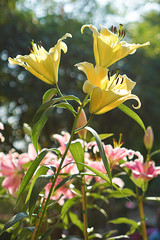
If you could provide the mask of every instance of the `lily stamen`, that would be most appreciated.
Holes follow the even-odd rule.
[[[117,78],[116,82],[116,86],[118,84],[119,80],[119,78]]]
[[[115,25],[114,30],[115,35],[117,33],[117,29]]]
[[[120,84],[122,84],[124,80],[123,76]]]
[[[108,80],[110,81],[111,74],[109,70],[108,73]]]

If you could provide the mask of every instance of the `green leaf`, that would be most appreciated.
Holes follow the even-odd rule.
[[[3,231],[6,230],[18,222],[27,217],[28,217],[28,214],[25,212],[21,212],[17,214],[10,219],[5,225],[3,229]]]
[[[66,101],[73,100],[75,101],[80,104],[78,105],[81,105],[81,102],[79,98],[73,95],[69,95],[61,97],[61,100],[68,100]]]
[[[77,113],[74,109],[72,105],[68,103],[61,103],[54,105],[59,108],[63,108],[69,110],[75,117],[77,114]]]
[[[33,175],[40,163],[46,155],[48,152],[48,150],[44,150],[44,151],[40,153],[37,157],[32,163],[30,167],[22,180],[20,187],[18,191],[17,202],[18,202],[21,196],[29,182]]]
[[[96,169],[88,165],[84,164],[83,163],[84,166],[85,167],[94,173],[95,173],[95,175],[101,178],[107,182],[111,185],[109,178],[104,174]],[[114,185],[113,182],[112,185]],[[82,163],[78,163],[81,164],[82,164]]]
[[[19,239],[22,240],[30,239],[31,238],[31,234],[33,233],[34,229],[34,227],[26,227],[25,229],[24,227],[19,235]],[[29,237],[30,237],[30,238],[26,238]]]
[[[114,135],[113,133],[107,133],[103,134],[98,134],[99,138],[102,140],[103,140],[110,137]],[[89,140],[91,141],[95,141],[95,138],[93,137]]]
[[[56,99],[51,99],[50,101],[46,102],[40,106],[36,113],[35,114],[30,125],[33,127],[34,124],[40,119],[43,114],[48,108],[52,107],[52,105],[56,104],[59,100],[59,98],[54,98]]]
[[[110,182],[112,185],[112,180],[110,168],[107,158],[105,153],[104,148],[100,139],[96,131],[90,127],[86,127],[84,128],[91,132],[94,137],[98,147],[100,154],[101,157],[104,165],[106,169],[107,173],[109,177]]]
[[[87,197],[93,197],[95,199],[99,199],[103,200],[106,204],[109,204],[109,202],[107,198],[105,197],[107,196],[105,196],[100,193],[98,193],[88,192],[87,195]]]
[[[34,208],[36,204],[36,202],[38,198],[39,194],[43,189],[49,182],[50,180],[53,176],[54,175],[42,175],[38,177],[35,182],[33,187],[29,201],[29,214],[30,218],[31,218]]]
[[[134,192],[130,189],[126,188],[122,189],[120,190],[122,191],[120,191],[109,189],[105,190],[110,194],[106,197],[109,198],[113,198],[111,197],[116,198],[122,198],[126,197],[135,196]]]
[[[77,178],[75,177],[79,176],[79,174],[75,174],[68,176],[61,181],[55,188],[54,191],[56,191],[61,187],[67,182],[71,180],[72,179]]]
[[[49,108],[53,106],[59,102],[63,100],[73,100],[79,103],[80,105],[81,103],[81,102],[78,97],[73,96],[71,95],[67,95],[69,96],[65,96],[57,98],[52,99],[46,102],[40,106],[40,107],[35,114],[32,120],[31,125],[32,126],[39,120],[45,111]]]
[[[84,150],[80,142],[76,141],[72,141],[71,145],[70,145],[69,149],[76,163],[84,163]],[[78,167],[79,172],[83,171],[84,167],[85,166],[77,164],[77,169]]]
[[[72,198],[67,200],[64,204],[61,210],[61,219],[63,219],[65,215],[73,205],[77,204],[76,203],[79,199],[80,198],[76,196]]]
[[[50,115],[53,110],[54,107],[51,107],[49,108],[45,111],[37,122],[33,125],[32,132],[32,142],[34,146],[37,153],[38,153],[38,140],[40,133],[44,126]]]
[[[78,227],[83,233],[84,231],[84,226],[82,222],[81,222],[76,214],[70,211],[69,213],[69,217],[70,217],[72,223]]]
[[[145,133],[145,130],[146,132],[145,126],[143,122],[139,116],[132,110],[130,108],[123,104],[122,104],[118,106],[118,108],[133,119],[141,126]]]
[[[51,100],[51,99],[56,93],[57,95],[57,91],[58,92],[56,88],[52,88],[50,89],[46,92],[45,93],[43,96],[42,101],[44,105],[45,102],[49,102],[47,101]]]
[[[32,189],[37,178],[41,175],[45,175],[47,172],[48,171],[48,167],[46,166],[40,166],[40,167],[36,172],[34,176],[30,185],[30,186],[26,199],[25,203],[26,202],[29,200],[32,190]]]
[[[121,217],[123,218],[118,218],[114,220],[110,220],[109,222],[111,223],[118,224],[128,224],[135,227],[135,228],[139,228],[138,223],[135,221],[127,218]]]
[[[106,219],[108,216],[108,215],[104,209],[96,204],[93,204],[89,206],[93,209],[97,209],[102,215],[103,213],[103,215]],[[87,204],[87,206],[88,206],[88,205]]]

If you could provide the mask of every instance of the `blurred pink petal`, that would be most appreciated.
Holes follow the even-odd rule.
[[[105,152],[107,156],[107,158],[110,164],[110,166],[112,166],[116,164],[121,160],[127,156],[128,155],[128,151],[127,149],[118,147],[114,148],[110,145],[106,145],[105,148]]]
[[[160,173],[160,167],[155,167],[155,162],[153,161],[148,161],[144,163],[142,162],[138,159],[136,159],[136,160],[128,162],[124,164],[127,168],[132,170],[133,178],[137,179],[138,178],[139,178],[144,181],[148,181],[152,179],[153,178],[157,177]]]

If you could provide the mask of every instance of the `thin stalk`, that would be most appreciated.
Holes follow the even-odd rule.
[[[87,212],[87,208],[86,204],[87,206],[86,191],[86,186],[84,181],[83,180],[81,188],[82,198],[82,210],[83,216],[84,232],[84,240],[88,240],[88,234],[87,230],[88,226],[88,217]]]
[[[39,208],[38,216],[36,222],[36,223],[32,236],[31,240],[34,240],[35,238],[35,234],[36,236],[37,229],[39,225],[40,219],[42,215],[45,203],[45,199],[46,200],[44,197],[40,210]]]
[[[148,239],[147,236],[146,225],[144,212],[143,203],[143,196],[140,196],[138,191],[138,187],[136,185],[136,196],[138,204],[139,211],[141,223],[141,227],[143,240],[147,240]]]
[[[75,128],[76,129],[77,122],[81,112],[83,108],[88,97],[88,94],[87,94],[84,100],[81,105],[77,115],[76,115],[73,125],[70,138],[65,150],[64,155],[63,155],[60,163],[56,173],[53,180],[48,196],[46,200],[46,201],[42,215],[40,219],[36,234],[35,239],[33,240],[37,240],[38,238],[39,232],[42,222],[46,209],[52,193],[55,183],[58,177],[65,158],[69,149],[71,143],[73,139],[75,133],[74,132]]]
[[[55,85],[58,93],[62,98],[63,96],[63,94],[62,94],[60,89],[57,83]]]
[[[155,151],[150,154],[150,158],[155,155],[159,153],[160,153],[160,150],[157,150]]]

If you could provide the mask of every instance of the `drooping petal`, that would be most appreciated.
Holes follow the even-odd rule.
[[[149,42],[142,44],[129,44],[125,41],[121,41],[124,36],[125,36],[124,31],[120,31],[113,33],[106,28],[100,24],[101,28],[100,33],[98,31],[96,27],[90,24],[89,24],[87,25],[82,26],[81,30],[82,34],[84,30],[87,26],[93,33],[93,46],[95,61],[97,65],[104,67],[108,67],[114,63],[130,54],[133,54],[138,48],[146,46],[150,44]]]
[[[19,65],[23,67],[37,77],[43,81],[49,84],[53,84],[57,83],[58,79],[58,72],[61,54],[61,50],[63,50],[65,54],[67,51],[67,45],[61,41],[68,37],[72,37],[72,35],[68,33],[58,40],[57,44],[53,47],[47,52],[42,46],[38,46],[34,43],[32,42],[32,49],[30,54],[28,55],[23,56],[19,55],[15,58],[14,59],[10,58],[8,59],[10,63],[10,64],[15,65],[13,64]]]

